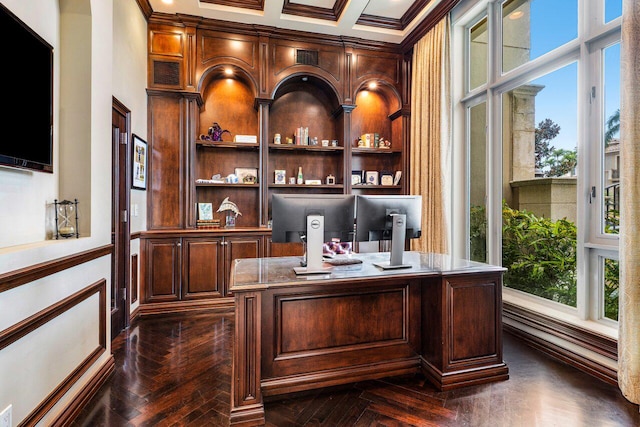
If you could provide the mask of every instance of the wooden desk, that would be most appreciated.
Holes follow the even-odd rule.
[[[389,253],[353,255],[365,261],[361,265],[336,267],[325,275],[296,276],[292,270],[300,261],[300,257],[237,259],[232,267],[230,283],[235,299],[235,332],[233,356],[230,424],[235,425],[260,425],[265,423],[263,397],[353,382],[421,371],[438,389],[443,390],[508,379],[508,368],[502,358],[502,277],[504,268],[452,258],[445,255],[407,252],[404,259],[413,268],[382,271],[373,262],[388,260]]]

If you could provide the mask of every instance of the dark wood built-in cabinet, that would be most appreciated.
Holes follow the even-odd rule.
[[[225,288],[231,260],[241,256],[274,256],[300,254],[300,245],[270,244],[270,201],[273,193],[390,194],[407,194],[407,179],[409,122],[408,93],[406,72],[410,67],[399,45],[264,28],[218,21],[173,17],[165,19],[155,16],[149,22],[148,118],[149,170],[147,231],[142,236],[147,268],[143,277],[146,282],[141,308],[142,313],[153,304],[199,302],[229,298]],[[197,228],[198,203],[212,203],[215,218],[225,225],[225,215],[216,211],[225,198],[236,204],[241,214],[236,219],[236,228],[253,233],[249,247],[238,252],[234,242],[235,230]],[[396,185],[352,185],[352,171],[402,172],[402,177]],[[223,178],[236,172],[236,168],[256,170],[257,182],[245,183],[210,182],[215,174]],[[376,134],[392,143],[388,148],[358,147],[357,138],[366,133]],[[307,129],[310,139],[317,138],[317,145],[286,144],[299,127]],[[216,122],[226,131],[221,141],[207,140],[208,130]],[[292,185],[288,179],[297,176],[300,167],[305,183]],[[276,170],[286,171],[285,183],[275,183]],[[235,141],[237,136],[255,136],[256,143]],[[275,144],[275,134],[280,134],[281,144]],[[315,180],[321,184],[307,184],[305,180]]]
[[[142,240],[145,263],[142,267],[143,275],[146,279],[144,313],[156,313],[168,309],[167,303],[170,303],[171,310],[195,308],[213,304],[217,305],[227,303],[230,296],[228,281],[233,259],[264,257],[264,231],[249,229],[236,229],[232,231],[205,232],[198,230],[159,232],[147,232]]]

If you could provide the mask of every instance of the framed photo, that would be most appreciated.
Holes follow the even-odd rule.
[[[362,184],[362,172],[358,170],[354,170],[353,172],[352,170],[351,183],[353,185],[358,185]]]
[[[395,174],[393,182],[393,185],[399,185],[400,180],[402,175],[402,171],[396,171]]]
[[[365,178],[365,180],[366,184],[371,185],[378,185],[379,183],[379,175],[378,171],[366,171]]]
[[[394,178],[392,173],[383,171],[380,175],[380,185],[387,186],[392,186],[393,184]]]
[[[213,220],[213,216],[212,203],[198,203],[198,219],[201,220]]]
[[[286,184],[286,170],[275,170],[274,183],[277,184]]]
[[[258,182],[257,178],[258,176],[258,168],[235,168],[235,174],[238,178],[238,183],[245,184],[254,184]]]
[[[146,190],[147,186],[147,164],[148,158],[147,143],[137,135],[133,134],[132,137],[133,142],[132,147],[132,188]]]

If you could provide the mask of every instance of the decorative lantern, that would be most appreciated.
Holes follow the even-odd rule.
[[[59,201],[56,198],[54,201],[55,211],[56,235],[56,239],[74,237],[79,238],[78,223],[78,213],[77,209],[78,201],[76,198],[73,202],[68,200]]]

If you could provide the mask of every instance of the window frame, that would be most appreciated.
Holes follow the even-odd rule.
[[[602,77],[597,50],[620,41],[621,16],[604,23],[604,0],[578,0],[578,37],[507,72],[502,73],[502,0],[462,0],[452,12],[453,34],[452,82],[464,80],[463,90],[453,91],[454,129],[454,147],[463,148],[464,156],[453,156],[453,177],[464,176],[464,180],[453,178],[455,188],[464,191],[464,197],[453,198],[451,212],[465,212],[464,220],[452,218],[450,223],[463,225],[465,236],[455,235],[452,241],[452,254],[469,257],[469,215],[470,211],[468,110],[484,101],[487,106],[487,156],[494,163],[487,168],[487,262],[496,265],[502,264],[502,221],[501,216],[502,194],[502,94],[577,60],[578,66],[578,113],[577,146],[580,160],[577,170],[577,224],[578,229],[577,242],[578,257],[577,272],[577,308],[569,307],[512,289],[503,288],[503,299],[526,306],[542,308],[545,313],[568,318],[611,336],[617,336],[617,322],[602,317],[597,310],[602,306],[601,271],[593,271],[597,266],[595,260],[604,253],[609,258],[618,258],[618,235],[593,232],[600,223],[594,219],[594,212],[602,214],[602,198],[598,198],[599,204],[589,204],[588,193],[595,180],[601,183],[604,171],[599,149],[600,139],[603,134],[602,106],[594,108],[588,89],[595,84],[597,93],[602,94],[603,82],[593,82]],[[470,30],[486,16],[489,45],[487,49],[487,83],[470,90],[469,66]],[[464,47],[464,54],[455,56],[455,47]],[[598,103],[605,98],[599,95]]]

